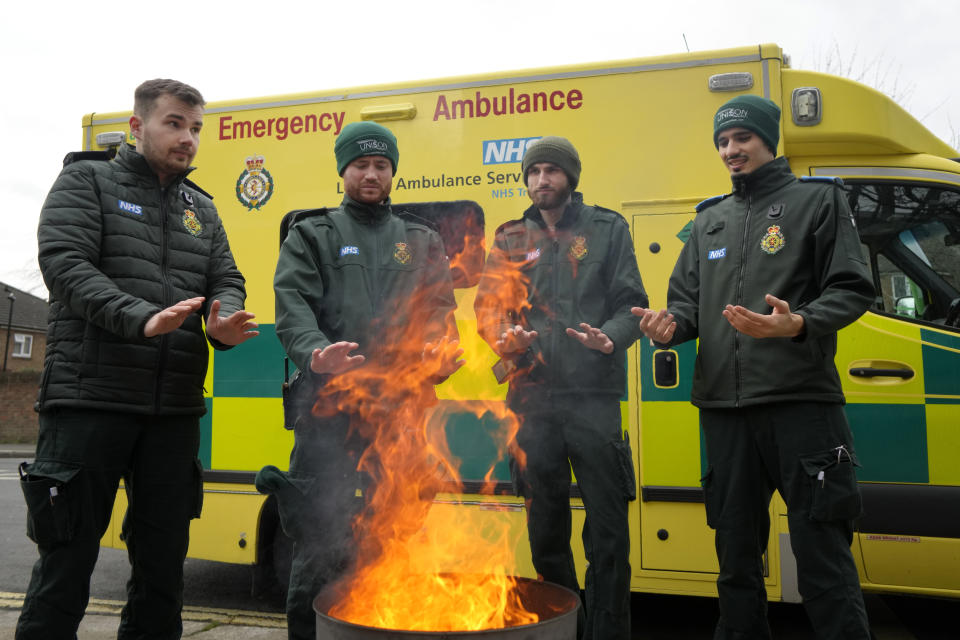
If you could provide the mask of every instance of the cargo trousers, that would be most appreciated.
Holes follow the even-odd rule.
[[[534,567],[540,577],[580,593],[571,545],[572,523],[570,500],[571,466],[575,476],[586,514],[582,538],[587,565],[585,577],[585,619],[579,621],[582,638],[593,640],[628,640],[630,636],[630,582],[628,504],[637,494],[630,447],[621,430],[620,402],[615,396],[601,397],[572,394],[548,402],[513,399],[510,406],[520,415],[522,422],[516,440],[526,459],[526,468],[512,461],[515,490],[526,500],[528,533]]]
[[[861,502],[855,474],[857,463],[851,432],[841,405],[818,403],[774,403],[738,409],[700,409],[708,468],[703,479],[707,524],[715,530],[715,543],[720,569],[717,581],[720,611],[715,640],[770,639],[763,565],[770,527],[769,504],[774,490],[778,490],[787,505],[791,547],[796,558],[799,590],[807,613],[818,639],[869,640],[870,633],[857,570],[850,548],[854,521],[861,513]]]
[[[190,519],[199,517],[202,501],[202,469],[197,456],[199,444],[199,418],[195,416],[147,416],[105,411],[58,408],[42,412],[35,462],[21,465],[21,483],[28,510],[27,534],[38,546],[40,559],[35,563],[16,630],[16,640],[74,640],[89,599],[90,578],[99,554],[100,541],[109,526],[119,481],[123,477],[128,503],[122,535],[127,547],[132,572],[127,585],[128,600],[121,613],[118,636],[119,640],[175,640],[182,635],[183,565],[187,551]]]
[[[281,524],[286,535],[293,540],[292,564],[286,604],[288,636],[289,640],[313,640],[316,635],[316,615],[313,609],[313,602],[317,596],[336,585],[337,581],[349,571],[355,559],[356,548],[351,523],[363,506],[363,499],[357,496],[358,490],[368,489],[370,483],[366,476],[357,470],[358,460],[369,443],[357,435],[351,435],[349,417],[343,414],[318,419],[305,410],[293,422],[295,437],[288,473],[271,466],[263,468],[257,475],[256,486],[259,492],[276,496]]]

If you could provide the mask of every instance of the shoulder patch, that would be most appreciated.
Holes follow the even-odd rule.
[[[704,210],[720,202],[731,194],[724,194],[711,197],[704,200],[697,204],[695,208],[696,212],[699,213]]]
[[[832,183],[841,186],[843,185],[843,181],[840,177],[818,176],[801,176],[799,179],[800,182],[809,183]]]

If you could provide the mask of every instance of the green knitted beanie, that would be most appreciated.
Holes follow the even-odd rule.
[[[753,131],[761,138],[775,156],[779,138],[779,131],[780,109],[775,103],[768,99],[753,95],[740,95],[728,101],[719,108],[714,117],[714,131],[713,138],[714,144],[718,149],[718,138],[721,131],[729,128],[740,127]]]
[[[384,156],[391,161],[393,169],[393,175],[396,175],[399,157],[397,139],[389,129],[377,123],[364,121],[351,123],[345,126],[336,140],[334,150],[337,162],[337,173],[342,176],[346,167],[355,159],[362,156],[377,155]]]
[[[578,152],[566,138],[554,136],[546,136],[528,145],[522,160],[522,169],[524,184],[527,185],[527,174],[530,167],[536,163],[549,162],[559,166],[567,175],[571,189],[575,189],[578,184],[581,171],[581,164]]]

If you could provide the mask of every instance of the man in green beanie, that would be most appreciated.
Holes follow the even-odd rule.
[[[397,140],[391,131],[374,122],[347,124],[333,147],[346,196],[338,208],[293,222],[282,245],[274,278],[277,336],[298,371],[285,402],[286,424],[294,427],[295,441],[287,474],[270,465],[257,476],[257,489],[276,496],[283,530],[295,542],[287,604],[288,634],[291,640],[312,640],[315,636],[314,598],[331,587],[351,568],[356,551],[350,521],[369,502],[376,486],[377,453],[371,446],[378,430],[404,426],[402,420],[391,418],[398,394],[409,393],[395,384],[398,374],[422,386],[409,390],[425,402],[433,388],[462,366],[453,314],[456,305],[446,253],[440,235],[426,223],[392,207],[389,197],[399,158]],[[352,390],[359,386],[385,420],[373,423]],[[441,357],[427,358],[443,345]],[[355,499],[359,488],[364,500]]]
[[[621,428],[621,399],[626,395],[626,351],[641,334],[629,310],[634,306],[646,306],[647,299],[640,276],[627,221],[615,211],[585,204],[576,190],[582,170],[578,152],[567,139],[548,135],[526,148],[521,170],[533,203],[520,218],[499,227],[479,285],[475,305],[479,332],[502,359],[495,368],[502,382],[509,378],[508,405],[523,421],[515,439],[524,455],[513,459],[512,472],[516,493],[526,498],[528,532],[534,566],[540,577],[579,592],[571,546],[570,471],[572,466],[586,511],[583,539],[587,568],[585,587],[585,615],[578,622],[584,639],[627,640],[630,636],[630,584],[628,502],[635,499],[636,487],[630,445]],[[501,293],[519,280],[523,283],[517,300],[505,300]]]
[[[831,179],[796,179],[785,157],[775,157],[779,136],[779,108],[771,100],[745,94],[723,104],[714,117],[714,142],[733,182],[733,193],[709,199],[698,205],[692,231],[670,278],[666,310],[634,309],[644,333],[663,348],[699,338],[691,400],[699,409],[708,467],[703,482],[707,524],[714,529],[720,570],[717,582],[721,612],[715,639],[770,639],[763,568],[769,532],[769,502],[777,489],[787,505],[791,547],[796,558],[799,590],[818,639],[869,639],[870,634],[857,571],[850,549],[854,519],[860,515],[861,503],[854,469],[857,464],[852,435],[843,411],[844,397],[835,363],[837,331],[860,317],[874,299],[874,289],[861,252],[856,226],[840,185]]]

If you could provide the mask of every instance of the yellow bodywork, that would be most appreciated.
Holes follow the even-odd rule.
[[[338,205],[343,196],[332,150],[339,126],[362,119],[384,120],[399,139],[400,161],[392,195],[394,203],[469,200],[483,207],[487,247],[498,225],[518,217],[529,204],[517,162],[485,163],[485,141],[521,140],[548,135],[564,135],[577,145],[583,165],[580,187],[587,201],[620,211],[630,224],[641,273],[653,308],[665,305],[667,281],[699,200],[729,191],[729,180],[712,144],[712,115],[734,93],[709,90],[710,76],[732,72],[750,72],[754,84],[747,91],[772,98],[784,108],[780,149],[798,175],[836,175],[856,179],[856,167],[922,170],[924,181],[960,186],[960,165],[947,159],[958,155],[886,96],[847,79],[786,68],[780,47],[766,45],[638,59],[208,103],[196,171],[190,178],[213,194],[247,287],[247,305],[265,330],[275,322],[272,280],[277,257],[279,220],[290,210]],[[275,374],[283,353],[250,343],[233,350],[244,364],[212,357],[206,386],[210,407],[207,468],[251,473],[270,463],[286,469],[294,437],[283,429],[279,383]],[[960,485],[960,403],[935,404],[925,397],[921,329],[900,320],[869,313],[842,334],[837,360],[841,373],[859,359],[871,366],[907,363],[919,373],[908,381],[844,379],[849,403],[926,406],[929,484]],[[629,387],[623,406],[623,424],[632,444],[639,487],[698,488],[702,470],[698,414],[682,391],[691,374],[683,352],[677,388],[649,388],[650,399],[642,398],[641,383],[652,378],[652,351],[635,346],[628,355]],[[692,595],[716,595],[717,562],[702,503],[639,498],[630,505],[633,590]],[[943,564],[960,567],[960,542],[955,539],[888,540],[857,535],[853,545],[865,588],[960,596],[956,570],[948,576]],[[249,484],[215,482],[206,484],[203,517],[192,524],[189,556],[233,563],[258,563],[258,526],[266,499]],[[441,399],[503,401],[505,391],[489,371],[497,358],[477,334],[472,308],[475,289],[457,290],[457,320],[467,365],[437,389]],[[485,515],[497,514],[515,534],[519,573],[532,576],[521,500],[512,497],[467,495],[439,497],[434,511],[462,510],[465,531],[475,530]],[[767,586],[771,599],[792,598],[781,577],[787,531],[784,503],[777,497],[772,501]],[[815,126],[796,126],[789,115],[792,89],[818,86],[824,100],[823,121]],[[267,202],[252,208],[239,197],[248,158],[259,156],[273,181]],[[127,130],[128,113],[88,114],[83,120],[83,148],[95,150],[97,133]],[[121,490],[104,545],[123,546],[118,535],[126,500]],[[574,547],[582,577],[584,560],[579,541],[583,505],[574,499]],[[545,93],[545,108],[521,113],[517,96]],[[481,115],[486,101],[501,100],[514,113]],[[866,347],[887,338],[891,347],[878,360]],[[293,133],[294,123],[316,122],[316,131]],[[226,379],[234,385],[228,395],[219,393]]]

